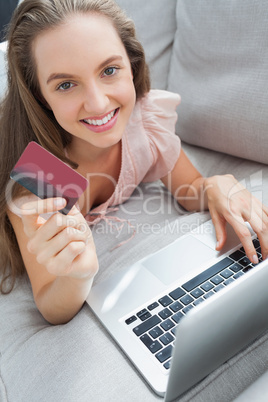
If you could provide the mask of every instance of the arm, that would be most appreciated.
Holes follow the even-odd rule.
[[[196,210],[201,211],[209,209],[213,223],[215,227],[217,240],[216,249],[220,250],[223,246],[226,240],[226,221],[233,227],[243,246],[249,259],[255,264],[257,261],[257,257],[250,233],[245,223],[249,222],[252,228],[258,236],[261,245],[263,260],[268,256],[268,208],[263,205],[240,184],[232,175],[216,176],[205,178],[197,171],[182,150],[179,158],[171,173],[162,179],[165,186],[169,189],[180,204],[186,209],[190,211]]]
[[[49,199],[25,204],[21,210],[22,218],[9,211],[9,218],[14,229],[26,269],[31,282],[34,297],[37,307],[46,320],[54,324],[60,324],[68,322],[81,308],[91,288],[93,278],[98,269],[98,265],[93,238],[87,224],[79,211],[75,208],[66,216],[56,212],[46,221],[38,215],[43,213],[56,211],[64,207],[66,203],[56,206],[53,199]]]

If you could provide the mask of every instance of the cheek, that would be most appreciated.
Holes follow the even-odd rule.
[[[51,102],[50,105],[52,111],[57,121],[61,124],[62,121],[67,122],[73,120],[73,117],[77,115],[77,110],[76,103],[74,102],[59,101],[55,102]]]
[[[135,105],[136,99],[136,93],[135,88],[133,82],[133,81],[130,77],[121,82],[117,89],[117,92],[123,105],[128,107],[131,109],[133,109]]]

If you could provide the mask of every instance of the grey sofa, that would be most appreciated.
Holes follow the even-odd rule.
[[[268,137],[267,133],[268,121],[268,7],[265,0],[133,0],[117,0],[135,21],[139,37],[144,45],[151,68],[153,87],[181,93],[182,103],[178,109],[177,133],[183,141],[184,150],[204,175],[232,173],[268,206]],[[107,402],[145,402],[162,400],[152,391],[92,313],[87,304],[67,325],[51,326],[42,317],[36,308],[28,279],[25,277],[17,281],[16,288],[7,296],[0,295],[0,401],[7,402]],[[120,232],[101,221],[93,230],[101,268],[95,279],[96,283],[104,280],[113,273],[168,244],[189,230],[209,219],[209,212],[189,214],[179,210],[159,182],[141,185],[139,191],[113,214],[119,217],[130,219],[137,228],[136,237],[123,246],[110,251],[117,244],[129,236],[127,230]],[[268,332],[261,337],[228,361],[185,394],[179,401],[268,401]],[[5,44],[0,45],[0,89],[2,94],[5,87],[4,52]]]

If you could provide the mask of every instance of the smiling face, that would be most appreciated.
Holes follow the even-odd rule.
[[[81,14],[70,17],[65,24],[44,32],[37,37],[33,44],[33,52],[37,70],[37,75],[42,95],[60,125],[73,136],[71,147],[85,147],[89,149],[100,148],[106,149],[116,144],[120,141],[135,104],[136,96],[130,62],[124,46],[111,22],[105,17],[95,14]]]

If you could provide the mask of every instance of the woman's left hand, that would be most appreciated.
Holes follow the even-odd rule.
[[[233,228],[240,240],[248,257],[252,263],[257,263],[258,259],[256,251],[252,242],[251,235],[246,223],[248,222],[258,237],[260,242],[263,260],[268,257],[268,208],[265,206],[256,198],[240,183],[231,175],[225,175],[223,176],[215,176],[205,179],[204,186],[208,202],[208,206],[216,232],[217,244],[215,249],[220,250],[226,241],[226,222],[228,222]]]

